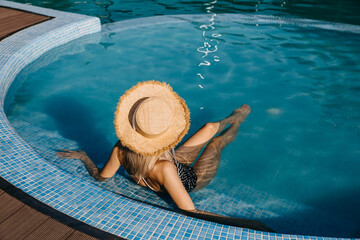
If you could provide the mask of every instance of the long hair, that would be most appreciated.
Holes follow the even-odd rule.
[[[147,177],[150,170],[151,171],[155,166],[156,162],[160,159],[171,161],[172,161],[173,157],[171,152],[168,150],[160,154],[152,156],[144,156],[136,153],[130,150],[128,150],[126,154],[127,166],[128,169],[126,169],[129,174],[135,176],[139,178]]]

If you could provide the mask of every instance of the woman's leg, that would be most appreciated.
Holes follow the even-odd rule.
[[[186,165],[189,165],[193,163],[203,147],[218,133],[222,131],[226,126],[229,122],[230,124],[233,119],[233,115],[232,115],[222,120],[217,122],[211,122],[207,123],[193,135],[184,143],[176,149],[176,156],[178,161]]]
[[[202,188],[208,184],[216,174],[220,161],[221,153],[225,146],[234,140],[236,136],[241,123],[242,123],[250,112],[250,107],[247,105],[243,105],[242,107],[235,110],[231,116],[224,120],[220,121],[219,128],[219,132],[224,129],[227,123],[232,123],[230,127],[218,136],[213,138],[206,147],[204,151],[194,165],[194,170],[197,176],[197,184],[196,189]]]
[[[193,135],[184,143],[179,147],[175,150],[176,158],[178,161],[186,165],[189,165],[193,163],[199,154],[201,150],[206,144],[216,133],[219,123],[215,122],[216,123],[207,123]]]
[[[211,122],[207,123],[194,134],[186,141],[182,145],[176,149],[176,156],[178,161],[184,164],[189,165],[194,162],[196,158],[199,154],[202,148],[217,134],[224,130],[227,125],[233,123],[237,118],[239,114],[238,111],[242,108],[238,108],[228,117],[224,119],[217,122]]]

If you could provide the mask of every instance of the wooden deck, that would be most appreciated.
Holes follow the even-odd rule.
[[[0,240],[18,240],[22,239],[45,240],[65,240],[93,240],[97,239],[122,240],[124,239],[119,237],[95,228],[85,223],[79,221],[56,210],[25,193],[0,177]]]
[[[20,10],[8,8],[6,7],[0,7],[0,40],[1,40],[9,36],[14,33],[26,28],[42,22],[51,19],[51,17],[37,14]]]
[[[41,239],[58,240],[69,239],[67,240],[84,239],[94,240],[97,239],[67,226],[46,215],[39,212],[18,200],[0,189],[0,239],[32,239],[36,240]]]

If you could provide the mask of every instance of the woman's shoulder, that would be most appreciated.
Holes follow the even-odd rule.
[[[176,167],[172,161],[164,159],[159,159],[156,164],[154,168],[154,170],[156,169],[158,171],[162,172],[175,168],[176,170]]]
[[[173,162],[172,162],[168,160],[159,160],[156,164],[154,168],[150,172],[149,176],[155,179],[156,179],[162,186],[164,177],[168,174],[171,174],[172,172],[177,173],[176,171],[176,167]]]

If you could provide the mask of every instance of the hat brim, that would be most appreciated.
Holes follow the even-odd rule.
[[[117,137],[118,137],[122,144],[140,155],[149,156],[157,155],[176,146],[188,132],[190,125],[190,112],[184,100],[176,94],[168,84],[152,80],[139,83],[128,90],[125,93],[119,100],[115,114],[114,123]],[[161,97],[174,102],[174,115],[172,123],[166,131],[160,135],[155,137],[145,137],[133,129],[132,124],[131,117],[137,102],[148,97]]]

